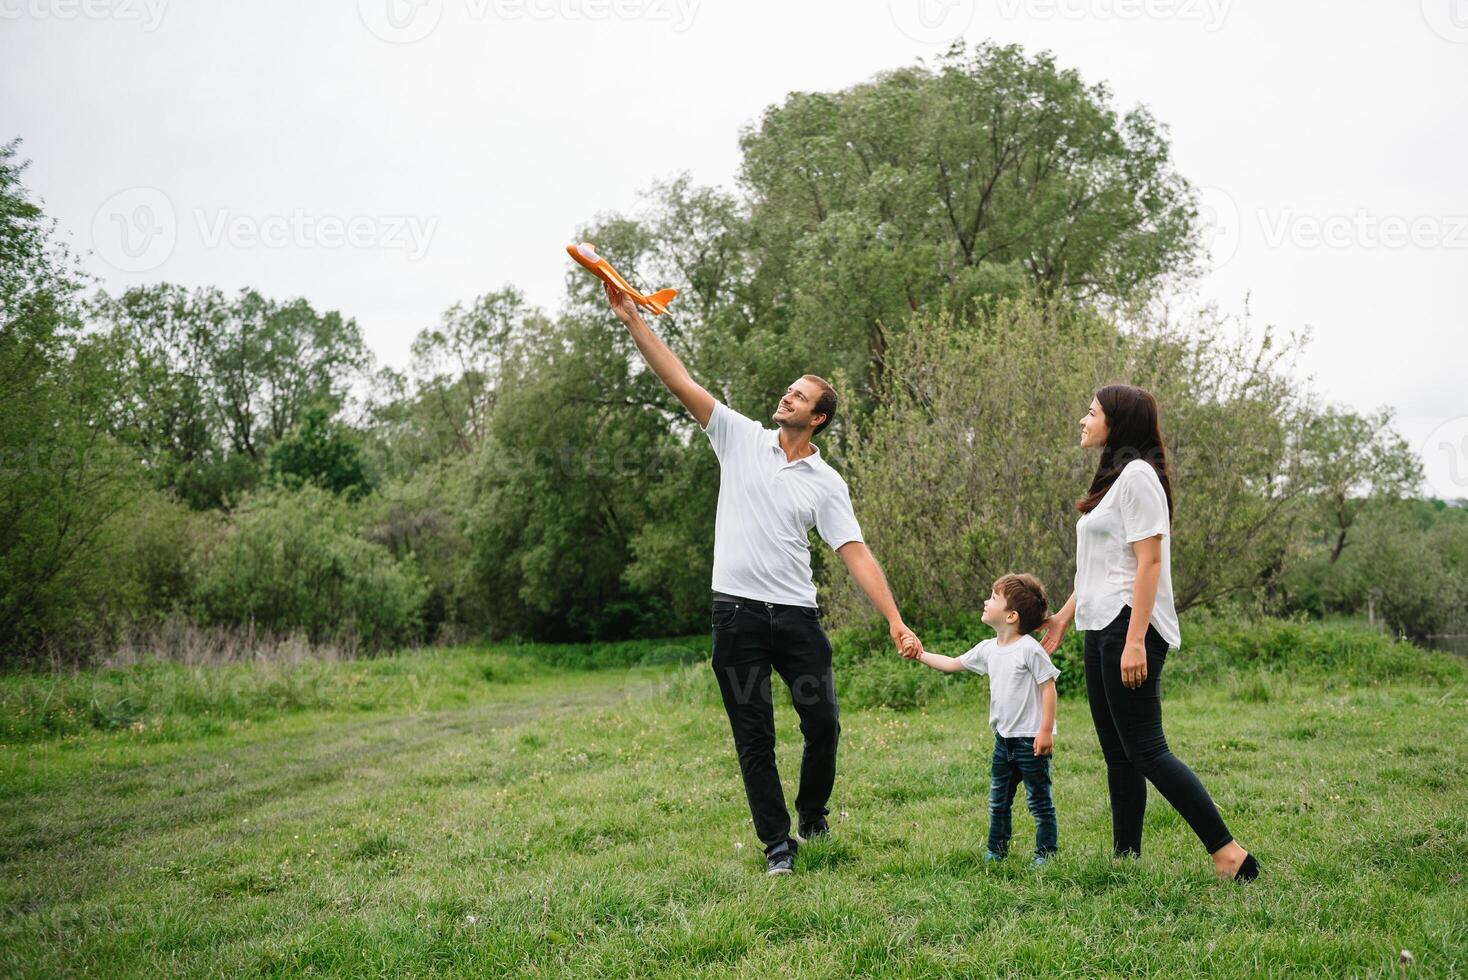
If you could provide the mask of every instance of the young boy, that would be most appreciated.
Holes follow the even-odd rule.
[[[989,802],[990,818],[987,860],[999,861],[1007,854],[1011,833],[1011,807],[1020,781],[1025,785],[1029,809],[1036,823],[1035,865],[1040,867],[1057,848],[1057,822],[1051,794],[1050,766],[1056,710],[1055,678],[1060,674],[1032,633],[1045,620],[1048,601],[1044,588],[1032,574],[1009,574],[997,579],[983,610],[982,621],[996,631],[996,637],[981,642],[957,658],[926,652],[904,654],[946,674],[966,670],[990,676],[990,725],[996,731]]]

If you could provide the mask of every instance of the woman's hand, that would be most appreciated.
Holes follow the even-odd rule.
[[[1066,631],[1069,627],[1070,621],[1058,613],[1043,622],[1039,628],[1044,631],[1040,639],[1041,644],[1047,655],[1053,655],[1060,646]]]
[[[1120,663],[1120,667],[1122,682],[1125,687],[1134,689],[1140,686],[1147,679],[1147,664],[1145,647],[1141,639],[1127,641],[1124,647]]]

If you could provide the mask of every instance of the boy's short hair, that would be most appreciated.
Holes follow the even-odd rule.
[[[1019,631],[1026,636],[1035,631],[1047,619],[1048,598],[1042,583],[1033,575],[1022,573],[1005,574],[995,581],[993,588],[996,593],[1004,597],[1008,608],[1019,615]]]

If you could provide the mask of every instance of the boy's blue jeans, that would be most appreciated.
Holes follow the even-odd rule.
[[[988,851],[1001,856],[1006,854],[1012,834],[1011,819],[1012,804],[1020,782],[1025,786],[1029,810],[1036,823],[1036,856],[1049,855],[1057,850],[1058,833],[1056,815],[1051,793],[1050,756],[1035,756],[1033,749],[1033,737],[1004,737],[997,734],[992,762],[992,778],[989,801],[990,823]]]

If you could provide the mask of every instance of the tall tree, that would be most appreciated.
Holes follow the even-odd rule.
[[[890,332],[917,309],[939,304],[962,311],[973,297],[1034,289],[1046,297],[1101,302],[1134,300],[1191,268],[1198,245],[1192,189],[1173,169],[1163,126],[1143,107],[1119,114],[1105,84],[1086,84],[1074,70],[1062,70],[1047,53],[1028,58],[1019,47],[984,43],[970,50],[959,43],[933,65],[896,70],[836,93],[792,93],[742,136],[743,176],[757,251],[765,328],[786,333],[807,357],[833,360],[860,382],[881,365]]]
[[[1424,476],[1420,458],[1393,427],[1393,411],[1387,407],[1366,415],[1332,406],[1313,415],[1305,425],[1300,439],[1305,478],[1312,487],[1318,510],[1313,523],[1328,543],[1330,564],[1338,561],[1348,545],[1350,533],[1364,507],[1383,500],[1395,501],[1418,492]]]
[[[102,328],[89,342],[113,369],[113,401],[94,423],[135,447],[149,467],[158,486],[174,490],[196,507],[217,506],[258,483],[271,447],[296,428],[314,408],[338,412],[371,360],[355,322],[335,312],[318,313],[303,299],[275,302],[248,288],[231,300],[214,288],[191,291],[167,283],[132,288],[116,298],[101,293],[90,303],[90,315]]]
[[[456,304],[444,313],[439,325],[421,331],[412,343],[410,375],[383,378],[388,395],[373,411],[385,437],[394,442],[393,448],[411,466],[453,454],[468,455],[485,436],[504,374],[514,371],[524,354],[525,337],[544,329],[543,313],[526,305],[522,294],[512,286],[482,295],[469,305]]]
[[[76,299],[83,282],[71,256],[53,237],[53,226],[27,193],[21,180],[24,166],[16,161],[17,142],[0,146],[0,470],[0,654],[24,654],[103,625],[114,610],[115,582],[109,580],[107,532],[117,514],[135,500],[141,486],[129,457],[105,434],[88,425],[107,400],[105,376],[92,358],[71,356],[80,323]]]

